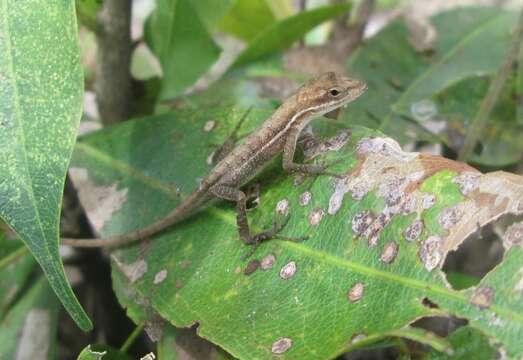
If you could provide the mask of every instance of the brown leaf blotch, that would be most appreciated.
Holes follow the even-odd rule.
[[[437,267],[441,261],[443,256],[441,252],[441,247],[442,239],[438,236],[430,236],[423,242],[421,246],[419,251],[419,255],[425,267],[429,271],[431,271]]]
[[[352,220],[352,229],[355,233],[359,235],[361,234],[374,222],[375,216],[371,211],[367,210],[364,210],[354,216]]]
[[[364,284],[360,282],[358,282],[351,287],[348,292],[348,298],[350,302],[354,303],[358,301],[362,298],[364,291]]]
[[[261,265],[259,260],[257,259],[256,259],[249,261],[249,262],[244,270],[244,274],[248,276],[255,272],[260,266]]]
[[[393,241],[390,241],[385,245],[382,253],[380,257],[380,261],[385,262],[383,263],[389,264],[393,262],[396,258],[399,250],[399,246],[397,242]]]
[[[316,208],[312,210],[309,216],[309,222],[311,226],[318,226],[323,218],[324,214],[325,214],[324,210],[320,208]]]
[[[305,192],[301,194],[299,198],[299,202],[300,206],[307,206],[309,203],[312,197],[312,193],[309,191],[305,191]]]
[[[447,230],[451,228],[459,222],[463,215],[464,214],[462,209],[458,206],[454,206],[452,207],[443,209],[440,214],[438,218],[438,222],[443,228]]]
[[[283,199],[279,201],[276,206],[276,213],[277,213],[284,216],[288,215],[289,209],[289,202],[287,199]]]
[[[267,271],[265,270],[269,270],[272,268],[276,261],[276,259],[275,255],[271,254],[267,254],[261,261],[260,266],[262,270]]]
[[[476,172],[464,172],[459,175],[453,178],[452,182],[458,185],[461,193],[466,196],[477,189],[479,187],[480,183],[481,174]]]
[[[289,278],[293,277],[296,272],[297,268],[296,262],[292,261],[290,261],[290,262],[283,266],[280,271],[280,277],[285,280],[289,279]]]
[[[503,236],[503,244],[506,249],[509,249],[514,246],[523,244],[523,221],[512,224],[508,227]]]
[[[289,338],[282,337],[284,338],[280,338],[273,343],[271,349],[272,353],[275,354],[281,354],[285,352],[290,348],[292,347],[292,340]]]
[[[476,289],[471,298],[470,301],[472,304],[477,306],[481,309],[485,309],[490,307],[493,301],[495,292],[493,288],[487,287],[480,287]]]
[[[416,219],[407,227],[403,234],[406,240],[410,242],[415,241],[420,237],[424,229],[424,224],[422,220],[420,219]]]

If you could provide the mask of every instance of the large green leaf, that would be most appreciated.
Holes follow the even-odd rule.
[[[262,32],[251,40],[248,46],[238,57],[235,61],[232,67],[238,66],[261,58],[270,54],[286,48],[290,46],[312,29],[323,22],[337,17],[350,10],[351,4],[346,4],[335,5],[320,7],[291,16],[275,23]]]
[[[59,303],[55,295],[44,278],[40,277],[38,281],[34,283],[12,308],[0,322],[0,360],[25,359],[45,359],[52,360],[57,358],[57,344],[56,339],[59,308]]]
[[[58,251],[59,225],[59,215],[64,181],[81,113],[83,82],[77,42],[77,29],[74,2],[52,1],[13,1],[1,0],[0,6],[0,95],[0,216],[19,236],[29,248],[41,266],[53,288],[70,314],[83,330],[91,329],[91,323],[76,299],[66,279]]]
[[[323,137],[332,136],[329,141],[306,149],[307,156],[326,147],[341,150],[328,152],[328,160],[341,160],[332,170],[351,174],[342,181],[323,176],[298,183],[281,172],[281,159],[276,159],[255,181],[260,183],[262,191],[259,206],[248,214],[253,228],[258,230],[270,227],[274,220],[280,221],[287,205],[290,219],[282,234],[288,236],[309,235],[310,239],[300,243],[275,240],[262,244],[253,257],[261,261],[265,270],[252,268],[242,257],[249,251],[238,238],[233,204],[220,202],[148,241],[113,253],[113,279],[122,304],[136,303],[128,314],[139,323],[153,317],[166,319],[179,328],[199,324],[199,334],[239,358],[266,358],[282,350],[282,358],[330,358],[355,347],[363,338],[370,342],[399,333],[407,325],[421,316],[450,314],[469,319],[472,325],[504,344],[511,355],[523,353],[519,335],[523,329],[521,294],[518,288],[521,275],[508,277],[508,273],[516,274],[523,265],[523,249],[517,243],[507,251],[506,260],[475,287],[463,291],[453,290],[443,278],[440,268],[448,251],[458,246],[470,233],[502,213],[522,211],[523,179],[500,173],[480,176],[474,169],[442,158],[403,152],[393,140],[382,137],[381,133],[363,128],[353,128],[351,135],[338,121],[317,123],[315,132]],[[103,236],[140,228],[162,217],[178,204],[181,198],[197,187],[199,179],[210,169],[206,159],[235,125],[243,111],[226,108],[171,113],[131,122],[90,135],[79,143],[74,154],[72,178],[85,205],[103,196],[111,200],[88,209],[88,216]],[[240,132],[241,137],[271,113],[265,110],[253,110]],[[436,304],[439,308],[426,307],[424,299]],[[248,276],[244,271],[247,267],[256,270]],[[406,331],[399,336],[417,336]]]
[[[186,88],[194,83],[218,58],[220,50],[216,45],[200,19],[190,0],[159,0],[155,9],[146,22],[144,32],[145,40],[159,60],[161,65],[163,74],[161,90],[159,96],[160,100],[170,99],[182,93]]]

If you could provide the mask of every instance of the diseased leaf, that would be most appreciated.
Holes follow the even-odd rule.
[[[290,46],[313,28],[323,22],[337,17],[350,10],[352,4],[346,3],[337,5],[327,6],[316,8],[312,10],[301,12],[293,16],[284,19],[273,24],[250,41],[249,45],[238,57],[232,66],[234,67],[248,63],[261,58],[270,54],[284,49]]]
[[[395,141],[376,131],[357,127],[346,129],[339,121],[317,122],[314,133],[326,141],[309,139],[304,145],[304,160],[341,161],[329,170],[346,175],[341,179],[321,176],[300,182],[281,171],[281,159],[276,159],[256,180],[262,189],[258,206],[248,214],[252,227],[257,231],[271,227],[274,221],[283,221],[283,213],[288,212],[290,219],[281,235],[297,237],[308,235],[308,240],[301,242],[274,240],[263,243],[252,258],[260,261],[260,267],[249,275],[244,274],[249,261],[241,258],[250,250],[239,241],[233,204],[218,202],[145,243],[115,251],[112,256],[113,277],[122,304],[137,303],[128,314],[138,322],[153,317],[157,325],[164,319],[178,327],[187,327],[198,323],[199,334],[238,358],[265,358],[278,354],[283,358],[332,358],[350,349],[359,341],[373,341],[395,334],[419,317],[450,314],[470,320],[471,325],[503,344],[511,357],[523,353],[519,335],[523,330],[523,314],[520,285],[523,262],[521,242],[507,237],[505,259],[475,287],[462,291],[451,289],[440,270],[447,255],[480,227],[504,215],[523,213],[523,178],[501,172],[482,174],[472,167],[436,156],[404,152]],[[131,194],[97,229],[104,236],[135,230],[163,217],[194,189],[211,167],[206,160],[229,133],[245,110],[225,108],[175,112],[131,122],[93,134],[83,139],[74,153],[72,180],[80,190],[80,200],[85,203],[93,192],[84,192],[74,173],[80,173],[93,185]],[[254,109],[240,130],[242,137],[269,115],[271,111]],[[87,212],[91,220],[104,208],[99,204]],[[439,306],[434,308],[424,306],[424,298]]]
[[[0,8],[0,61],[0,144],[0,216],[19,236],[29,248],[41,266],[55,292],[77,324],[85,331],[91,328],[90,321],[73,294],[65,276],[58,251],[59,217],[64,181],[81,114],[83,82],[77,42],[77,26],[73,2],[53,1],[22,1],[10,2],[1,0]]]
[[[1,320],[0,325],[0,360],[25,359],[47,359],[52,360],[57,358],[56,339],[59,308],[59,303],[55,295],[45,279],[46,278],[40,277],[17,302]]]
[[[220,51],[201,21],[190,0],[159,0],[155,9],[146,22],[144,30],[144,36],[147,43],[159,60],[163,74],[161,90],[159,95],[160,101],[173,98],[182,93],[186,88],[194,83],[218,58]]]

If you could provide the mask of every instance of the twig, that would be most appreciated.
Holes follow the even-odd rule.
[[[463,161],[469,159],[486,125],[486,122],[496,103],[519,52],[520,47],[523,40],[523,7],[522,7],[516,29],[508,52],[502,65],[493,79],[476,115],[469,127],[469,131],[465,139],[464,144],[459,153],[458,160]]]
[[[300,13],[305,11],[306,10],[307,0],[299,0],[299,3],[298,10]],[[304,46],[305,48],[305,41],[304,37],[301,37],[299,41],[299,46],[303,48]]]
[[[337,20],[333,32],[333,37],[332,42],[339,48],[338,50],[339,56],[346,56],[352,53],[352,51],[360,45],[363,39],[364,31],[375,6],[375,0],[363,0],[359,5],[353,18],[353,22],[348,27],[347,24],[348,14]]]
[[[129,119],[132,100],[132,81],[130,71],[131,54],[132,46],[130,32],[131,10],[132,2],[128,0],[104,1],[102,9],[99,14],[98,19],[101,30],[97,35],[98,53],[95,88],[99,110],[103,123],[107,125]]]

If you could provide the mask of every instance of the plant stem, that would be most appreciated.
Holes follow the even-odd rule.
[[[128,350],[132,345],[138,336],[140,335],[144,328],[144,324],[141,324],[137,326],[136,327],[126,340],[122,346],[120,347],[120,351],[124,353],[126,353]]]
[[[522,7],[517,25],[511,45],[502,65],[493,79],[476,115],[469,127],[469,130],[465,140],[464,144],[459,153],[458,161],[466,161],[472,154],[473,150],[484,130],[487,120],[491,113],[496,103],[519,52],[520,47],[523,40],[523,7]]]
[[[132,1],[126,0],[112,0],[103,2],[103,6],[98,16],[101,31],[97,33],[97,42],[98,46],[97,55],[97,71],[95,88],[99,110],[103,123],[107,125],[127,120],[131,114],[132,92],[132,81],[130,71],[131,54],[132,48],[130,29]]]

